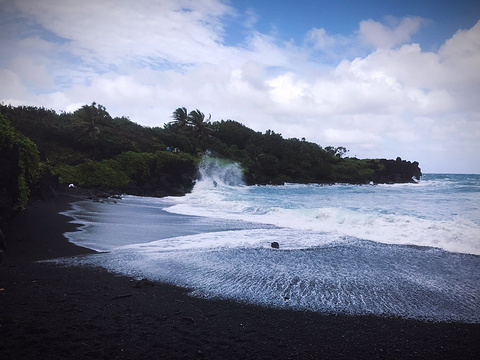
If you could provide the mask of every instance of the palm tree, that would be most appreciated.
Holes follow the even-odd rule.
[[[106,110],[102,105],[98,105],[98,109],[96,108],[96,104],[94,101],[91,106],[85,105],[81,109],[77,111],[77,115],[79,115],[83,118],[81,123],[85,126],[83,130],[79,135],[79,139],[86,135],[90,135],[93,148],[92,160],[95,160],[96,156],[96,152],[97,136],[100,132],[100,130],[96,123],[96,119],[100,110]]]
[[[210,136],[209,134],[212,130],[209,126],[209,122],[211,118],[211,117],[210,113],[207,120],[205,120],[205,115],[200,110],[196,109],[196,110],[190,112],[188,116],[189,120],[189,121],[194,127],[195,131],[200,139],[204,139]]]
[[[190,119],[188,115],[187,109],[185,107],[179,108],[178,108],[173,112],[172,117],[174,120],[168,123],[178,129],[183,129],[188,127],[191,126]]]
[[[78,136],[79,139],[85,136],[89,136],[93,149],[92,160],[95,160],[97,152],[98,135],[100,131],[99,125],[105,126],[105,120],[111,119],[105,107],[94,102],[90,105],[85,105],[74,113],[76,117],[80,120],[80,125],[82,129]]]

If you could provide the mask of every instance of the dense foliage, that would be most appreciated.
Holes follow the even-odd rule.
[[[199,109],[189,112],[184,107],[173,111],[172,120],[163,127],[145,127],[137,124],[124,117],[112,118],[103,106],[93,103],[71,113],[59,113],[44,108],[0,106],[0,111],[16,129],[37,144],[41,160],[60,177],[61,182],[90,186],[102,186],[125,189],[140,188],[148,184],[152,187],[165,180],[166,174],[177,171],[177,182],[183,170],[190,178],[194,176],[191,170],[207,150],[218,156],[239,162],[243,167],[247,184],[280,184],[286,182],[315,183],[329,183],[340,182],[353,183],[384,182],[405,182],[421,175],[418,164],[398,160],[363,160],[345,157],[347,150],[343,147],[322,147],[317,144],[297,139],[285,139],[279,134],[269,129],[264,133],[257,132],[233,120],[211,121]],[[182,182],[188,189],[189,183],[183,178]],[[163,181],[157,180],[163,176]]]
[[[36,145],[30,140],[15,129],[5,117],[0,114],[0,168],[1,166],[0,188],[9,194],[2,194],[10,197],[9,201],[13,202],[13,209],[17,210],[24,207],[27,203],[30,192],[30,187],[40,179],[41,170],[38,152]]]

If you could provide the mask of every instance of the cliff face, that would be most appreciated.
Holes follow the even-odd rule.
[[[21,172],[19,164],[19,146],[15,146],[11,148],[5,147],[0,147],[0,228],[5,233],[12,217],[14,214],[14,205],[19,197],[18,178]]]
[[[383,159],[379,160],[380,167],[375,172],[372,181],[375,183],[385,183],[389,184],[398,183],[409,183],[414,182],[419,180],[422,174],[419,167],[419,163],[415,161],[411,162],[403,160],[400,157],[395,160],[389,160]]]
[[[301,183],[311,183],[332,184],[337,183],[360,184],[367,184],[371,183],[378,184],[410,183],[417,182],[420,178],[422,174],[418,162],[411,162],[403,160],[399,158],[395,160],[379,159],[362,160],[349,158],[339,160],[336,165],[331,166],[326,172],[320,174],[316,177],[303,177],[297,174],[286,180],[281,177],[276,176],[266,176],[262,174],[255,174],[250,171],[245,174],[244,179],[245,183],[249,185],[281,185],[286,182]]]
[[[147,178],[140,178],[128,185],[111,189],[117,192],[126,193],[133,195],[158,197],[169,196],[181,196],[192,191],[197,175],[197,168],[193,161],[187,162],[173,162],[165,164],[160,171],[156,171]]]

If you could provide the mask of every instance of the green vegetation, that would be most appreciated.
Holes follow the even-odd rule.
[[[2,184],[4,189],[10,188],[9,183],[13,182],[13,209],[16,210],[23,208],[27,203],[30,192],[30,187],[40,179],[42,168],[40,164],[38,151],[36,146],[33,142],[16,130],[4,116],[0,114],[0,157],[2,168]],[[11,164],[10,158],[16,159],[17,164]]]
[[[196,166],[205,152],[210,151],[217,157],[234,160],[242,164],[247,184],[318,183],[331,183],[406,182],[421,175],[418,164],[404,161],[360,159],[345,157],[348,151],[345,147],[322,147],[317,144],[294,138],[286,139],[269,129],[264,133],[257,132],[233,120],[211,121],[199,109],[189,112],[184,108],[178,108],[173,112],[172,121],[162,127],[145,127],[137,124],[124,117],[112,118],[103,106],[93,103],[71,113],[59,113],[44,108],[0,106],[0,111],[11,123],[15,131],[2,116],[2,147],[12,143],[8,138],[22,144],[23,172],[19,181],[23,194],[19,204],[25,203],[26,184],[33,181],[38,171],[39,155],[43,166],[58,175],[61,183],[72,183],[88,187],[106,187],[133,193],[161,195],[188,191],[193,185]],[[180,153],[175,153],[170,149],[179,149]],[[37,152],[34,143],[39,147]]]
[[[196,159],[188,154],[180,154],[176,155],[171,153],[159,151],[152,153],[139,153],[128,151],[110,159],[105,159],[97,162],[88,159],[81,163],[76,165],[60,165],[56,167],[54,172],[59,175],[60,183],[73,183],[77,185],[123,189],[135,184],[141,186],[148,182],[151,178],[160,177],[163,171],[168,171],[168,167],[177,167],[183,163],[194,166]]]

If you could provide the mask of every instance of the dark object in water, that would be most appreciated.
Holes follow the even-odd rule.
[[[271,245],[272,248],[279,249],[279,243],[277,242],[272,242]]]
[[[151,281],[145,278],[142,279],[136,282],[135,286],[136,288],[140,288],[148,286],[153,287],[155,285],[154,282]]]

